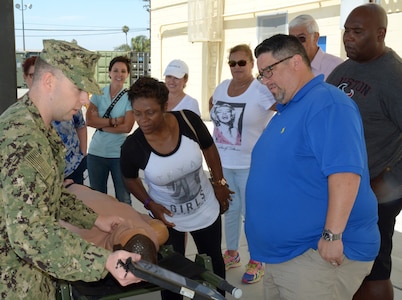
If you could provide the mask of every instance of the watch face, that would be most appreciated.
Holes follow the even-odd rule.
[[[323,232],[322,235],[323,239],[327,241],[331,241],[331,235],[327,232]]]
[[[322,234],[322,238],[327,241],[333,241],[333,237],[334,235],[330,232],[328,230],[324,230]]]
[[[220,181],[220,184],[223,186],[225,186],[227,183],[226,179],[224,178],[223,177]]]
[[[327,241],[332,241],[341,240],[342,238],[342,233],[338,234],[334,234],[329,230],[324,230],[322,234],[322,238]]]

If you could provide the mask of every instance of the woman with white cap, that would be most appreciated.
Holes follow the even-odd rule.
[[[165,76],[165,84],[169,91],[167,106],[167,111],[177,111],[185,109],[192,111],[200,116],[200,112],[199,108],[198,101],[184,92],[188,79],[189,69],[186,63],[181,60],[175,59],[170,62],[166,68],[163,76]]]

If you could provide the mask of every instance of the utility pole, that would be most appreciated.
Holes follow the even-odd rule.
[[[23,50],[25,53],[26,48],[25,47],[25,34],[24,17],[24,11],[32,8],[32,4],[24,4],[23,0],[21,0],[21,5],[17,3],[15,6],[15,7],[21,11],[22,15],[22,24],[23,42]]]

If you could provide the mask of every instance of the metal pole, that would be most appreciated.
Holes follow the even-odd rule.
[[[24,12],[26,9],[30,9],[32,8],[32,4],[26,5],[25,6],[23,0],[21,0],[21,7],[20,4],[16,4],[15,7],[20,10],[21,10],[22,16],[22,27],[23,43],[23,47],[24,53],[26,49],[25,46],[25,27]]]
[[[23,40],[23,50],[25,53],[25,35],[24,20],[24,12],[25,8],[24,5],[23,0],[21,0],[21,4],[22,20],[22,24]]]

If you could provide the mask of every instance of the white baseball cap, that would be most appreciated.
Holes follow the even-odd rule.
[[[185,75],[189,73],[189,69],[187,65],[184,61],[180,60],[176,59],[178,60],[173,60],[170,62],[166,68],[164,73],[163,76],[173,76],[180,79],[184,77]]]

